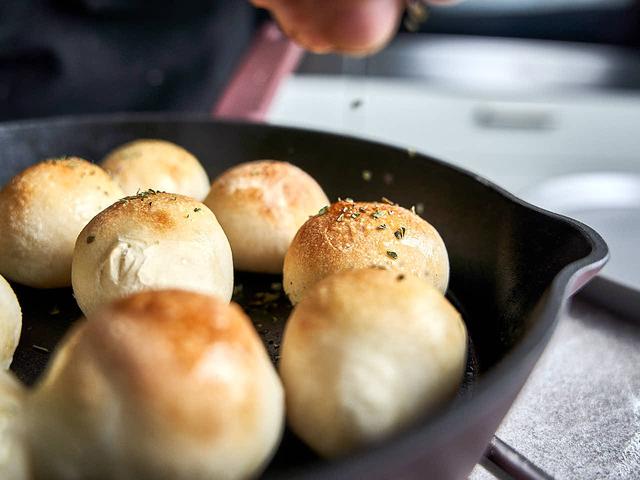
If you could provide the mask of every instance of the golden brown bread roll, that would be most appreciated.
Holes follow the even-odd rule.
[[[0,368],[8,369],[10,365],[19,342],[22,328],[22,314],[20,306],[14,292],[11,287],[1,275],[0,278]]]
[[[82,228],[99,212],[123,196],[122,191],[106,172],[99,167],[77,157],[68,157],[44,161],[30,167],[14,177],[0,192],[0,273],[8,279],[36,288],[68,287],[71,283],[71,260],[75,241]]]
[[[72,275],[74,294],[82,311],[89,316],[98,307],[111,301],[143,290],[167,288],[178,288],[216,295],[227,301],[231,298],[233,287],[233,265],[229,243],[214,214],[204,205],[189,197],[152,191],[147,191],[133,197],[127,197],[100,213],[86,226],[78,237],[74,254]]]
[[[168,141],[153,139],[141,139],[123,145],[110,152],[102,161],[102,167],[109,172],[120,185],[126,195],[134,195],[139,192],[151,189],[190,196],[201,202],[208,193],[210,183],[207,173],[196,157],[182,147]]]
[[[294,432],[316,451],[326,457],[340,456],[395,433],[430,412],[455,395],[463,377],[466,355],[466,328],[459,314],[437,289],[418,277],[380,269],[362,269],[341,272],[328,277],[313,286],[294,310],[286,326],[282,344],[280,371],[285,390],[288,421]]]
[[[21,383],[15,378],[11,372],[0,371],[0,478],[4,480],[28,480],[32,479],[29,464],[29,457],[25,440],[24,402],[26,393]]]
[[[77,325],[56,354],[44,377],[27,402],[28,429],[37,478],[60,479],[168,479],[236,479],[253,477],[262,470],[278,445],[284,420],[284,401],[281,383],[261,341],[248,318],[236,304],[229,304],[214,297],[183,291],[157,291],[140,293],[104,308],[91,319]]]
[[[442,239],[434,227],[414,213],[399,206],[387,203],[368,202],[338,201],[308,220],[300,229],[294,238],[285,256],[283,286],[293,304],[299,302],[307,289],[321,279],[333,273],[348,269],[376,266],[412,274],[425,279],[442,292],[446,292],[449,275],[449,263],[446,248]]]
[[[284,256],[297,230],[308,218],[329,202],[322,189],[314,179],[301,169],[289,163],[270,160],[261,160],[238,165],[226,171],[213,182],[211,190],[204,203],[215,213],[229,239],[233,253],[235,267],[240,270],[267,273],[281,273]]]

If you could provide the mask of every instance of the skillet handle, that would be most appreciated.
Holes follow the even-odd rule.
[[[303,49],[284,36],[274,22],[266,22],[257,34],[251,45],[212,111],[214,118],[231,119],[258,122],[264,121],[270,105],[279,87],[286,77],[296,69],[303,55]]]
[[[538,467],[525,457],[500,439],[494,436],[481,461],[481,465],[493,475],[500,480],[554,480],[551,476]]]

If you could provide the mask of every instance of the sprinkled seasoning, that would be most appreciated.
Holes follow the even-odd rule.
[[[387,228],[386,224],[382,224],[378,226],[377,229],[380,230],[385,230]]]
[[[185,216],[185,220],[186,219],[190,218],[190,214],[186,214]]]
[[[387,256],[394,260],[396,260],[398,257],[397,253],[393,251],[386,251]]]
[[[197,213],[197,212],[201,211],[201,208],[197,207],[192,210]]]
[[[323,215],[328,212],[329,208],[329,206],[324,206],[319,210],[317,215],[315,216],[319,216]]]
[[[362,172],[362,176],[363,180],[368,182],[369,181],[372,179],[372,172],[369,170],[363,170]]]
[[[359,217],[360,215],[360,213],[354,212],[352,213],[351,213],[350,217],[353,219],[355,219]]]
[[[95,236],[93,235],[91,235],[87,237],[86,242],[88,244],[90,244],[94,242],[95,240]]]
[[[363,213],[366,212],[366,207],[362,206],[360,207],[359,208],[359,212]]]
[[[342,222],[344,218],[344,214],[343,213],[339,213],[341,214],[337,217],[336,221],[338,222]]]
[[[401,227],[393,233],[398,240],[401,240],[404,236],[406,231],[405,227]]]
[[[401,274],[396,277],[397,281],[401,281],[405,279],[405,275],[403,274]]]
[[[378,219],[382,217],[385,214],[382,211],[378,210],[376,210],[372,215],[372,216],[374,219]]]
[[[354,203],[354,200],[351,198],[348,197],[344,199],[345,202],[350,203]]]

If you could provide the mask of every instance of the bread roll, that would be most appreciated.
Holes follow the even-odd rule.
[[[27,453],[27,445],[25,441],[24,420],[24,409],[25,393],[24,388],[11,372],[0,371],[0,478],[4,480],[30,480],[29,457]]]
[[[144,479],[163,480],[234,479],[253,477],[262,470],[279,443],[284,419],[284,401],[281,383],[249,319],[236,304],[229,304],[213,297],[184,291],[157,291],[138,294],[102,309],[92,320],[79,324],[66,340],[28,402],[29,436],[34,455],[37,478],[60,479]]]
[[[240,270],[267,273],[281,273],[285,254],[296,232],[306,220],[329,202],[322,189],[313,178],[299,168],[289,163],[269,160],[262,160],[238,165],[226,171],[214,181],[205,202],[216,215],[229,239],[233,253],[235,267]]]
[[[100,213],[83,229],[78,238],[73,258],[73,288],[76,299],[85,315],[90,316],[96,308],[111,301],[143,290],[167,288],[178,288],[216,295],[227,301],[231,298],[233,287],[233,265],[229,243],[214,214],[204,204],[185,196],[157,192],[150,190],[133,197],[127,197]]]
[[[280,371],[285,390],[288,422],[295,433],[317,452],[326,457],[340,456],[395,433],[431,412],[455,394],[463,377],[466,355],[466,328],[459,314],[436,288],[416,277],[380,269],[363,269],[341,272],[328,277],[314,285],[294,310],[286,326],[282,344]]]
[[[0,277],[0,368],[4,369],[8,369],[12,361],[14,353],[18,345],[20,339],[22,324],[22,314],[20,306],[14,292],[11,287],[1,275]]]
[[[299,302],[307,289],[321,279],[333,273],[348,269],[377,266],[415,275],[425,279],[442,292],[446,292],[449,275],[449,263],[446,248],[442,239],[434,227],[414,213],[399,206],[387,203],[338,201],[311,218],[300,228],[285,256],[283,286],[293,304]]]
[[[120,189],[103,169],[75,156],[45,161],[28,168],[13,178],[0,192],[0,273],[8,279],[36,288],[68,287],[71,283],[71,260],[75,241],[82,228],[99,212],[123,196]]]
[[[120,185],[126,195],[134,195],[140,191],[151,189],[190,196],[201,202],[208,193],[210,184],[207,173],[196,157],[182,147],[167,141],[152,139],[141,139],[122,145],[111,152],[104,158],[102,165],[114,178]]]

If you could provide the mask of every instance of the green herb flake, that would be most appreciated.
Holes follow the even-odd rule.
[[[397,253],[393,251],[386,251],[387,256],[394,260],[396,260],[398,257]]]
[[[371,181],[373,175],[371,171],[369,170],[363,170],[362,172],[362,176],[363,180],[368,182]]]
[[[329,208],[329,206],[324,206],[319,210],[317,215],[315,216],[320,216],[326,214],[328,212]]]
[[[406,231],[405,227],[401,227],[393,233],[398,240],[401,240],[405,235]]]
[[[376,210],[372,215],[372,216],[374,219],[378,219],[382,217],[384,214],[385,213],[379,210]]]

